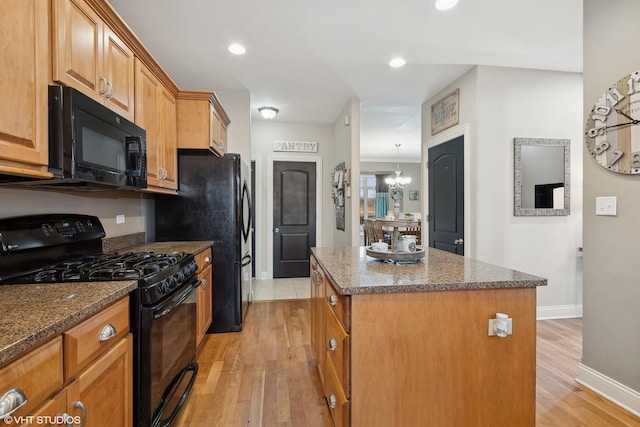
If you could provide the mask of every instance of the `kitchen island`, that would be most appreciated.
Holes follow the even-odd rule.
[[[336,426],[432,425],[437,426],[535,426],[536,324],[536,287],[546,285],[546,279],[429,248],[420,262],[412,264],[394,264],[367,257],[364,247],[340,247],[336,248],[313,248],[311,259],[311,313],[312,343],[326,398]],[[490,335],[489,322],[498,312],[506,313],[512,321],[512,333],[504,338]]]

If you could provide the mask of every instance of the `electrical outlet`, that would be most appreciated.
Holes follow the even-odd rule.
[[[116,215],[116,224],[121,224],[125,223],[125,215],[123,214],[118,214],[120,215]]]
[[[497,322],[497,319],[489,319],[488,322],[488,335],[491,336],[496,336],[494,329],[494,323]],[[512,333],[512,318],[508,318],[507,323],[507,335],[511,335]]]

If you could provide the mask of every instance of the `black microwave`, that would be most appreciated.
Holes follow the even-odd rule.
[[[147,188],[146,169],[146,134],[145,130],[75,89],[63,86],[49,86],[49,170],[54,176],[54,180],[67,183],[85,185],[98,184],[129,189]]]

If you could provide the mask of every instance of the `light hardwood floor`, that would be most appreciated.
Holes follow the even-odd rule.
[[[312,358],[309,333],[309,299],[254,302],[248,312],[243,332],[237,333],[207,335],[198,355],[200,369],[194,389],[177,422],[177,426],[202,427],[222,426],[226,427],[259,426],[323,427],[332,425]],[[582,323],[580,319],[538,321],[537,380],[537,426],[567,427],[576,426],[640,426],[640,419],[593,393],[580,387],[574,382],[581,353]]]

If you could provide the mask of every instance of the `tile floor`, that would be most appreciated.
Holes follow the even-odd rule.
[[[262,280],[252,279],[253,289],[253,301],[265,301],[289,299],[299,299],[310,298],[310,279],[307,277],[289,278]]]

